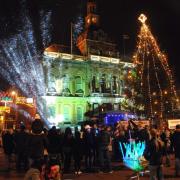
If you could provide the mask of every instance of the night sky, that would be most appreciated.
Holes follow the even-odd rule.
[[[161,49],[168,55],[169,63],[175,74],[174,75],[177,83],[180,84],[180,51],[179,47],[180,37],[180,0],[110,0],[112,1],[104,0],[97,0],[98,8],[98,13],[100,17],[101,28],[111,37],[115,40],[118,45],[119,50],[123,55],[123,44],[122,35],[126,34],[130,37],[125,44],[127,54],[132,54],[136,46],[137,34],[140,28],[140,24],[137,19],[140,14],[144,12],[148,18],[147,22],[149,25],[153,34],[156,38]],[[21,0],[1,0],[0,13],[0,39],[5,39],[18,32],[23,25],[21,19],[21,11],[25,9],[21,7],[26,7],[32,20],[38,41],[39,26],[38,15],[39,11],[43,9],[48,11],[52,11],[51,30],[52,39],[51,43],[70,45],[70,22],[73,22],[76,17],[80,14],[86,15],[86,0]],[[21,5],[26,2],[26,6]]]

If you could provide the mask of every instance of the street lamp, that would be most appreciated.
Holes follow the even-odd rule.
[[[13,103],[15,111],[15,124],[18,124],[18,121],[17,123],[18,119],[18,107],[16,103],[17,93],[16,91],[12,91],[11,94],[13,99]]]
[[[11,94],[12,96],[16,96],[17,93],[14,91],[12,91]]]

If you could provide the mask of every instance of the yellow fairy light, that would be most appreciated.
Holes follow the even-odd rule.
[[[173,99],[179,103],[179,101],[174,83],[174,79],[173,78],[172,73],[169,67],[168,62],[167,56],[165,55],[163,51],[162,53],[154,37],[149,28],[146,24],[147,17],[143,14],[141,14],[138,18],[138,19],[142,24],[140,31],[138,35],[139,40],[136,46],[137,50],[134,55],[135,58],[133,59],[136,64],[137,71],[140,78],[139,77],[140,82],[139,83],[141,87],[140,88],[140,93],[144,95],[149,100],[142,103],[147,104],[143,107],[148,108],[147,110],[148,116],[151,116],[157,113],[158,114],[162,117],[164,117],[165,104],[170,103],[172,103],[172,99]],[[168,89],[163,89],[163,87],[161,83],[161,77],[159,77],[159,75],[158,71],[162,69],[164,73],[165,72],[167,83],[171,87],[164,87]],[[156,83],[157,85],[154,89],[154,85],[150,83]],[[154,73],[153,79],[152,80],[152,75],[151,77],[152,72]],[[154,109],[158,106],[155,104],[159,104],[158,109]],[[163,101],[165,96],[167,100]],[[157,96],[157,100],[153,99]]]
[[[156,94],[156,92],[153,92],[153,96],[157,95]]]
[[[169,93],[165,90],[164,93],[166,95]]]
[[[145,22],[147,19],[147,17],[143,14],[141,14],[138,19],[141,23],[145,24]]]
[[[158,104],[158,101],[155,101],[154,104]]]

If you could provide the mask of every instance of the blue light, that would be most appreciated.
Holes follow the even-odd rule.
[[[115,113],[111,113],[106,115],[105,120],[105,124],[112,125],[113,125],[117,122],[121,120],[122,120],[126,119],[124,118],[124,114],[122,113],[117,113],[119,112]]]
[[[123,161],[125,165],[126,166],[135,171],[139,171],[143,170],[146,165],[147,167],[147,162],[144,158],[143,155],[145,148],[145,142],[140,142],[136,143],[134,140],[127,143],[119,143],[123,158]],[[124,145],[125,151],[124,153],[123,147]]]

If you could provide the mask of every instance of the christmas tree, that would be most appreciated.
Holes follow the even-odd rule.
[[[166,56],[160,49],[155,38],[154,37],[151,32],[150,29],[146,23],[147,18],[145,15],[141,14],[138,19],[141,23],[141,27],[138,36],[137,47],[136,51],[133,56],[133,60],[136,66],[136,78],[134,86],[135,86],[134,96],[136,105],[137,108],[142,110],[146,117],[151,118],[157,117],[160,119],[173,118],[173,112],[176,108],[179,102],[179,101],[175,87],[172,72],[168,64],[168,61]]]

